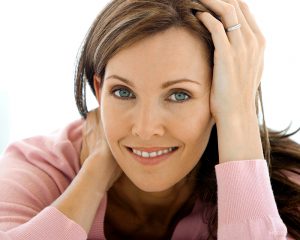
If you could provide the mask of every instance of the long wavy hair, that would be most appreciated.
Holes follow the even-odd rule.
[[[93,83],[93,75],[98,74],[103,80],[107,61],[121,50],[145,38],[149,37],[173,27],[180,27],[193,32],[199,36],[199,40],[205,43],[210,53],[209,63],[213,69],[213,61],[214,47],[210,32],[206,28],[195,16],[196,11],[206,11],[216,15],[206,8],[198,0],[113,0],[107,4],[94,21],[85,38],[78,54],[75,76],[75,97],[78,110],[82,117],[86,118],[88,111],[86,103],[86,81],[95,95]],[[300,185],[288,178],[286,172],[300,176],[300,145],[289,138],[300,130],[300,128],[292,133],[288,134],[289,127],[281,131],[276,131],[266,127],[263,107],[261,86],[259,86],[256,96],[256,112],[259,120],[259,113],[262,112],[262,124],[260,124],[260,134],[265,158],[268,164],[271,183],[279,213],[288,230],[289,234],[296,239],[300,239]],[[203,219],[208,225],[209,235],[208,239],[217,239],[217,184],[214,166],[219,163],[216,124],[212,130],[208,144],[199,162],[198,168],[197,181],[199,192],[196,193],[203,203],[207,203],[214,207],[208,212],[204,213]]]

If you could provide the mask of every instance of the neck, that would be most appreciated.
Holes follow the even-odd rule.
[[[157,220],[165,223],[166,227],[180,215],[185,215],[189,213],[192,208],[195,199],[192,197],[195,185],[195,181],[185,178],[173,186],[171,188],[161,192],[145,192],[136,187],[128,178],[124,173],[109,191],[110,200],[116,201],[136,217],[142,222],[149,222]]]

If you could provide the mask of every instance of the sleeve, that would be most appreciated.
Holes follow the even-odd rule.
[[[81,226],[71,220],[54,207],[50,206],[45,208],[35,216],[27,222],[6,232],[0,232],[0,239],[5,240],[41,240],[39,239],[48,240],[80,240],[87,239],[87,234]]]
[[[227,162],[215,166],[216,172],[218,191],[218,240],[230,240],[234,239],[253,240],[277,240],[292,239],[287,237],[287,229],[280,216],[276,204],[271,185],[268,168],[266,160],[260,159],[255,160],[247,160]]]
[[[66,128],[50,136],[39,136],[12,143],[6,150],[4,154],[0,159],[0,240],[36,240],[41,239],[48,240],[52,239],[61,240],[82,240],[87,238],[87,234],[82,227],[67,217],[54,207],[49,206],[68,186],[79,170],[80,167],[78,158],[81,144],[81,121],[75,121]]]

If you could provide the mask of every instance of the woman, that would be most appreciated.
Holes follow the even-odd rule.
[[[201,239],[300,239],[299,195],[300,146],[288,138],[291,134],[267,130],[264,120],[261,129],[258,120],[258,99],[262,107],[260,81],[263,68],[264,38],[245,3],[234,0],[171,1],[115,0],[108,4],[95,21],[87,36],[79,58],[76,75],[75,92],[78,109],[83,118],[70,124],[59,133],[48,136],[40,136],[20,141],[9,146],[1,160],[1,187],[5,193],[1,195],[0,207],[1,215],[1,239]],[[85,84],[87,80],[99,104],[99,108],[88,112],[85,102]]]

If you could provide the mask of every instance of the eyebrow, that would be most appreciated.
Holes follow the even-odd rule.
[[[180,78],[182,79],[171,80],[163,83],[161,87],[163,89],[168,87],[174,84],[180,83],[183,82],[189,82],[194,83],[198,85],[202,85],[199,82],[192,80],[184,78]],[[112,76],[108,76],[106,79],[114,78],[119,80],[133,87],[134,87],[134,84],[129,80],[123,77],[116,75],[110,75]]]

